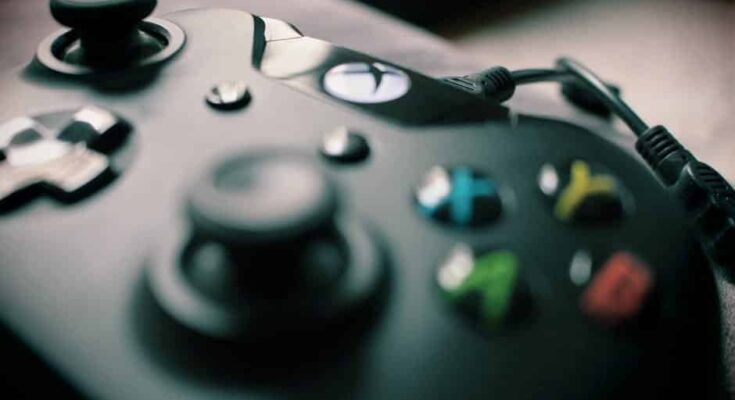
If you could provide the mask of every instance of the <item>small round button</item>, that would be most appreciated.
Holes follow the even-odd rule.
[[[415,198],[418,212],[426,217],[445,224],[462,227],[476,227],[486,225],[496,220],[500,217],[502,206],[500,196],[496,182],[482,173],[470,167],[464,166],[449,168],[438,166],[428,171],[415,192]]]
[[[361,161],[367,158],[370,152],[370,148],[367,141],[364,136],[345,127],[340,127],[324,135],[320,148],[320,153],[326,158],[331,161],[346,163],[352,163]]]
[[[436,279],[444,299],[460,312],[484,328],[493,330],[522,320],[530,311],[530,292],[528,287],[520,277],[519,261],[515,254],[509,250],[499,249],[475,253],[474,249],[465,244],[456,245],[437,272]]]
[[[231,82],[222,82],[215,85],[211,88],[205,97],[206,101],[211,107],[222,110],[232,110],[244,107],[250,102],[251,98],[249,87],[245,82],[239,81],[233,81]]]
[[[188,197],[188,208],[189,214],[198,231],[219,242],[237,245],[289,240],[326,225],[334,216],[337,206],[336,192],[331,182],[315,165],[300,157],[279,156],[271,154],[237,155],[226,159],[207,171],[190,189]]]
[[[576,286],[580,287],[586,285],[591,277],[593,262],[592,257],[589,251],[584,249],[578,249],[573,255],[570,264],[568,273],[570,281]]]

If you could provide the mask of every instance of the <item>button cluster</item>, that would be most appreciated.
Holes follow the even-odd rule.
[[[508,249],[478,250],[467,244],[461,244],[452,249],[447,259],[437,269],[436,280],[445,300],[462,313],[486,328],[493,330],[530,315],[531,298],[529,286],[522,278],[519,258]],[[550,203],[549,211],[557,221],[572,224],[608,224],[623,219],[630,208],[631,199],[621,182],[602,166],[579,159],[557,165],[544,163],[539,172],[537,184],[541,193]],[[585,288],[579,302],[582,314],[607,326],[616,326],[635,318],[644,306],[653,285],[653,277],[648,266],[631,253],[616,252],[596,271],[591,255],[586,251],[580,250],[575,253],[569,268],[569,279],[573,285]],[[414,193],[416,207],[419,214],[443,225],[458,227],[480,227],[489,225],[501,216],[502,200],[497,182],[484,173],[468,166],[445,167],[436,165],[426,173]]]

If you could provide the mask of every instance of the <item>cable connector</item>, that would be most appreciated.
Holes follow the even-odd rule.
[[[705,163],[697,161],[691,161],[683,168],[677,181],[670,187],[675,196],[679,198],[695,224],[696,228],[704,234],[709,235],[722,229],[721,225],[726,214],[725,209],[735,204],[735,191],[729,183],[715,170]]]
[[[665,127],[658,125],[647,129],[638,138],[635,145],[636,149],[643,158],[667,186],[671,185],[677,181],[683,168],[691,161],[695,161],[695,159],[689,151],[684,148]]]
[[[447,77],[440,79],[445,83],[475,95],[501,103],[512,97],[515,91],[516,85],[515,81],[510,71],[506,67],[498,66],[477,73],[460,77]]]
[[[676,197],[680,199],[687,213],[692,225],[698,233],[704,250],[714,262],[722,266],[731,273],[735,273],[735,190],[722,175],[710,166],[699,161],[663,126],[654,126],[641,133],[636,143],[636,149]]]
[[[735,267],[735,189],[715,169],[704,163],[697,161],[691,161],[682,170],[678,180],[670,187],[674,194],[681,199],[694,226],[700,234],[705,250],[719,264],[731,268]]]

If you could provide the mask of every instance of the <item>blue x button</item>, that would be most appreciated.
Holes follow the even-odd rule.
[[[461,166],[452,168],[436,167],[432,168],[425,176],[415,193],[416,202],[419,213],[431,219],[444,223],[461,227],[480,226],[493,222],[500,216],[502,206],[497,187],[495,181],[470,167]]]

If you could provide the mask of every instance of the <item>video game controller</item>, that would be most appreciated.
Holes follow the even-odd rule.
[[[157,4],[155,0],[51,0],[52,16],[68,27],[42,41],[33,62],[0,78],[6,93],[0,99],[0,318],[6,327],[84,397],[119,399],[224,399],[297,398],[322,399],[491,399],[662,398],[669,395],[726,398],[720,343],[719,307],[711,265],[729,266],[732,259],[732,188],[712,169],[696,160],[662,127],[649,128],[624,105],[615,91],[572,60],[562,60],[557,69],[510,71],[500,67],[469,76],[438,79],[300,33],[288,23],[235,10],[197,8],[146,20]],[[520,114],[502,105],[518,84],[559,79],[569,100],[597,114],[616,112],[640,135],[636,142],[613,131],[594,132],[570,122]]]

